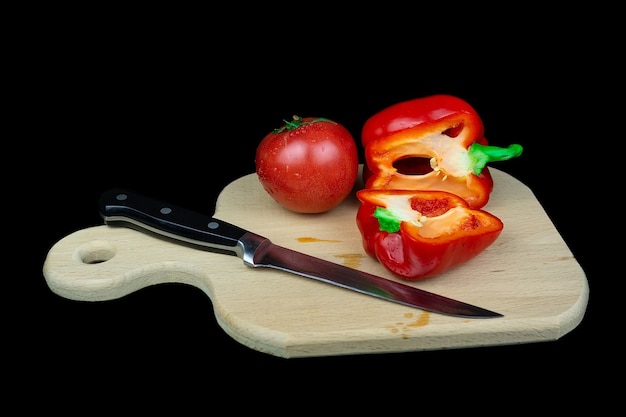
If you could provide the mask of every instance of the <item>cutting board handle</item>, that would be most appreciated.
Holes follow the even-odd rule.
[[[145,287],[163,283],[185,283],[202,289],[211,297],[212,291],[210,278],[197,261],[201,252],[200,259],[218,256],[223,263],[225,258],[232,259],[233,265],[244,267],[241,259],[231,256],[211,253],[163,240],[130,228],[102,225],[79,230],[59,240],[49,251],[43,266],[43,274],[52,292],[69,299],[88,301],[101,301],[119,298]]]

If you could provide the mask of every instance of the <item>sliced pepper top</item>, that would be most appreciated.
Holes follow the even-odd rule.
[[[480,208],[486,204],[493,187],[492,179],[486,167],[489,162],[504,160],[519,156],[522,152],[522,146],[517,144],[504,148],[489,145],[483,134],[484,130],[481,119],[469,104],[455,96],[437,95],[396,104],[374,115],[365,123],[362,134],[366,163],[366,188],[382,189],[437,190],[447,191],[462,197],[474,208]]]
[[[403,130],[409,129],[419,125],[427,125],[433,122],[457,115],[463,115],[466,122],[475,133],[476,137],[482,137],[484,133],[484,127],[481,119],[471,105],[458,97],[444,94],[439,94],[405,101],[394,104],[372,115],[365,123],[362,129],[361,139],[364,146],[376,138],[385,137]],[[456,136],[453,131],[450,136]]]

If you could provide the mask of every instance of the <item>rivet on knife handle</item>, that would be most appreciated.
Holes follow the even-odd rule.
[[[395,281],[344,266],[276,245],[266,238],[219,219],[138,194],[128,190],[114,189],[102,194],[99,201],[100,214],[107,224],[122,224],[154,233],[169,239],[187,243],[215,252],[239,256],[247,266],[274,268],[327,283],[388,301],[447,315],[474,318],[484,318],[503,317],[499,313],[426,291]]]

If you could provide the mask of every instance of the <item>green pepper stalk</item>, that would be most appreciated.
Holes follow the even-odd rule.
[[[475,142],[468,148],[468,154],[472,162],[472,172],[476,175],[480,175],[483,169],[489,162],[496,161],[503,161],[520,156],[523,150],[522,146],[518,144],[512,144],[505,148],[488,145],[483,145]]]

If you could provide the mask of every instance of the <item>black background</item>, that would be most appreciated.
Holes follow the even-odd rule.
[[[462,10],[454,13],[465,26],[449,32],[457,23],[441,18],[439,26],[424,28],[422,24],[429,16],[393,10],[363,18],[307,8],[306,19],[285,13],[253,26],[231,14],[225,23],[217,13],[205,12],[195,18],[137,13],[100,18],[90,13],[37,32],[28,51],[21,50],[16,67],[24,78],[16,107],[26,117],[16,141],[22,161],[5,176],[9,182],[28,171],[20,190],[29,202],[19,213],[28,215],[26,235],[21,228],[16,240],[28,261],[8,277],[21,285],[6,298],[14,308],[11,322],[18,332],[8,342],[20,355],[16,385],[44,392],[57,389],[91,402],[113,406],[121,396],[136,398],[138,404],[217,404],[227,392],[237,396],[234,407],[249,395],[264,395],[263,407],[273,407],[288,397],[308,399],[299,409],[345,396],[344,389],[357,389],[356,403],[383,402],[392,410],[428,400],[432,392],[447,393],[454,399],[466,392],[474,395],[476,409],[495,393],[532,401],[552,399],[557,388],[565,387],[571,396],[586,395],[596,371],[605,367],[614,347],[599,325],[606,315],[601,298],[607,292],[596,255],[597,236],[588,223],[588,186],[578,177],[593,157],[593,145],[580,149],[598,131],[593,119],[607,90],[605,79],[582,68],[581,62],[604,62],[594,40],[576,24],[564,25],[561,17],[530,13],[525,23],[511,27],[509,17],[473,23]],[[361,126],[370,115],[398,101],[439,93],[456,95],[468,101],[482,115],[486,136],[493,145],[523,144],[522,157],[494,165],[530,186],[588,276],[590,299],[582,324],[558,340],[544,343],[456,350],[296,359],[275,358],[239,345],[217,326],[210,299],[199,289],[182,285],[163,285],[147,288],[117,300],[98,303],[71,301],[50,292],[41,271],[48,250],[56,241],[77,230],[102,223],[95,204],[100,193],[114,186],[130,188],[201,212],[212,213],[217,195],[229,182],[254,171],[254,149],[265,134],[293,115],[326,117],[344,124],[358,140]],[[589,354],[602,345],[603,355]],[[5,153],[5,164],[14,157]]]

